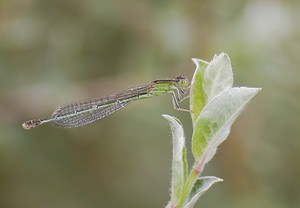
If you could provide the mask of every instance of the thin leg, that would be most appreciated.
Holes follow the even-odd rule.
[[[175,88],[174,91],[174,92],[178,94],[174,96],[176,96],[178,101],[181,102],[185,100],[190,97],[190,94],[186,95],[189,90],[190,90],[191,86],[190,84],[185,90],[179,87]]]
[[[185,94],[183,93],[182,92],[179,88],[174,88],[173,92],[173,96],[175,97],[177,101],[181,102],[183,98],[182,96]]]
[[[182,108],[180,107],[179,102],[180,102],[184,99],[180,98],[182,99],[179,98],[177,93],[179,92],[177,91],[173,91],[172,96],[173,105],[175,110],[178,110],[187,112],[191,112],[191,110]]]
[[[190,93],[189,95],[182,97],[180,101],[181,102],[189,98],[190,98]]]

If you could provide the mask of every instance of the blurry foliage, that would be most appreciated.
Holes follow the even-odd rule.
[[[225,51],[231,58],[237,84],[263,87],[263,91],[236,122],[230,139],[226,142],[208,167],[207,174],[212,171],[225,180],[222,186],[213,189],[202,198],[200,204],[204,207],[300,207],[300,189],[296,180],[300,173],[299,159],[300,155],[299,131],[300,81],[299,59],[300,47],[300,2],[279,0],[245,1],[137,1],[129,0],[99,1],[1,0],[0,5],[0,189],[0,207],[163,207],[168,197],[170,170],[165,168],[171,165],[171,143],[161,138],[168,138],[170,132],[166,123],[160,115],[164,113],[175,115],[185,124],[190,122],[189,115],[183,112],[173,112],[170,97],[137,102],[112,116],[88,126],[76,129],[57,129],[47,126],[25,132],[20,126],[23,121],[32,117],[46,116],[58,105],[75,100],[108,94],[159,78],[172,77],[182,73],[190,77],[195,68],[190,58],[194,57],[210,60],[214,54]],[[191,132],[185,132],[189,139]]]

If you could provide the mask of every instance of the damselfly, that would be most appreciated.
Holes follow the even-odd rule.
[[[189,111],[180,107],[179,103],[186,97],[185,95],[189,88],[189,81],[183,76],[179,76],[174,79],[156,80],[148,84],[131,88],[124,91],[107,96],[98,98],[81,101],[59,106],[49,118],[36,119],[25,121],[22,125],[24,129],[30,129],[45,123],[51,122],[54,127],[69,128],[82,126],[103,118],[123,108],[133,101],[171,93],[174,109],[179,110]]]

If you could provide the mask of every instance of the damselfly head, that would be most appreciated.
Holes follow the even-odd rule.
[[[176,80],[179,86],[182,87],[188,87],[189,86],[189,82],[187,78],[185,76],[181,75],[180,75],[176,77]]]

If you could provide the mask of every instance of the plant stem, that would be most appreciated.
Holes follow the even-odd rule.
[[[186,200],[187,200],[187,198],[190,194],[191,191],[197,179],[197,178],[200,174],[200,173],[198,169],[196,164],[191,171],[189,175],[183,188],[183,189],[180,201],[178,205],[178,208],[181,208]]]

